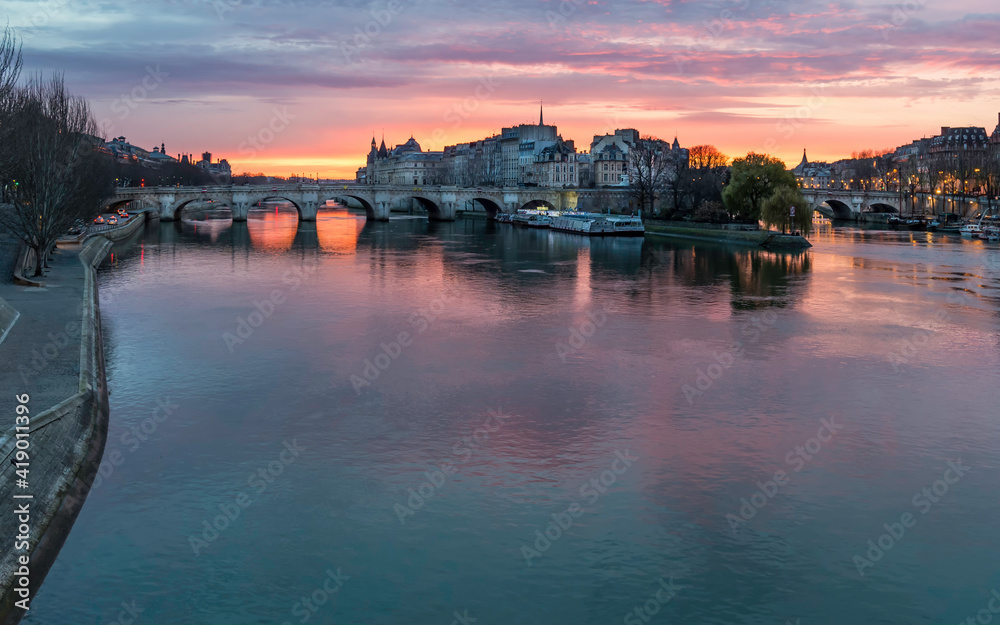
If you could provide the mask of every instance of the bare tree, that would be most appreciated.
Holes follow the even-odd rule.
[[[698,145],[689,149],[689,166],[693,169],[713,169],[722,167],[726,167],[729,163],[729,157],[720,151],[713,145]]]
[[[0,42],[0,99],[5,99],[13,90],[17,83],[22,65],[21,45],[13,31],[9,27],[5,27]]]
[[[12,95],[16,86],[22,65],[21,45],[9,27],[5,27],[3,34],[0,38],[0,185],[5,184],[8,178],[7,171],[9,164],[9,159],[13,158],[13,153],[3,148],[5,135],[13,131],[10,117],[11,111]]]
[[[647,215],[652,216],[655,203],[659,195],[670,183],[674,174],[674,163],[668,142],[646,135],[628,149],[628,172],[631,195],[636,198],[639,208]]]
[[[9,127],[0,139],[4,149],[17,156],[9,165],[5,202],[0,208],[0,223],[36,253],[35,276],[41,275],[45,258],[57,240],[77,219],[87,219],[100,210],[103,204],[115,191],[108,158],[94,150],[104,141],[96,136],[97,126],[85,100],[71,95],[66,89],[62,76],[56,75],[49,79],[36,76],[24,86],[16,88],[11,95]]]

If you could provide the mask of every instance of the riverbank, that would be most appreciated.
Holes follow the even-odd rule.
[[[43,287],[27,287],[10,284],[0,284],[0,297],[21,316],[0,346],[0,358],[10,365],[0,372],[0,386],[8,391],[0,434],[0,577],[0,625],[15,625],[25,614],[16,604],[26,594],[33,599],[63,545],[87,495],[103,455],[109,415],[95,269],[113,244],[104,237],[93,237],[76,250],[61,249],[56,252]],[[14,396],[28,395],[27,405],[31,415],[27,474],[15,474]],[[27,518],[27,539],[23,539],[22,517]],[[30,499],[14,499],[14,495],[31,495]],[[29,511],[25,516],[20,507],[27,503]],[[22,565],[20,557],[27,557],[28,565]],[[17,482],[26,477],[27,485]]]
[[[811,243],[804,237],[796,235],[787,235],[765,230],[746,231],[702,228],[676,224],[664,224],[646,223],[646,235],[724,242],[778,249],[802,249],[812,247]]]

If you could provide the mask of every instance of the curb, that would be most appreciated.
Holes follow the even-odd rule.
[[[32,271],[34,268],[35,255],[34,251],[29,249],[28,246],[22,243],[18,258],[15,264],[13,278],[14,283],[21,286],[38,287],[44,286],[44,283],[31,279],[26,277],[27,267],[30,265]]]

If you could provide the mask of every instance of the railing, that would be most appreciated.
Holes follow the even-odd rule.
[[[176,193],[198,193],[203,192],[208,193],[253,190],[265,190],[276,189],[280,191],[297,190],[311,190],[323,188],[358,188],[365,189],[378,186],[387,187],[394,187],[394,185],[363,185],[355,183],[332,182],[326,183],[263,184],[259,185],[225,185],[203,186],[161,186],[139,187],[117,187],[117,194],[133,194],[169,192]]]

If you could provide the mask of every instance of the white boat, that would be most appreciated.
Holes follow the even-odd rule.
[[[1000,241],[1000,227],[992,225],[982,227],[982,230],[979,235],[979,238],[990,241]]]
[[[608,221],[612,223],[615,235],[638,236],[644,235],[645,229],[640,217],[630,216],[613,215],[607,217]]]
[[[554,219],[551,225],[552,229],[589,235],[600,235],[614,233],[613,225],[602,215],[590,215],[581,213],[579,214],[565,214]]]
[[[977,223],[967,223],[962,226],[959,231],[962,237],[976,238],[982,231],[981,226]]]
[[[546,228],[551,226],[552,222],[552,218],[548,215],[533,213],[525,213],[519,212],[513,216],[511,223],[515,225],[539,228]]]
[[[639,217],[598,214],[594,213],[565,213],[553,220],[552,225],[553,229],[593,236],[598,235],[644,235],[644,225]]]

